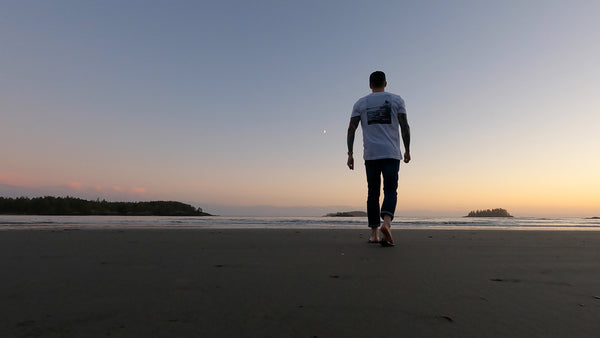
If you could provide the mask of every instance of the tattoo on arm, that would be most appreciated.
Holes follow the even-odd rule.
[[[360,121],[360,116],[351,117],[348,129],[347,140],[348,152],[351,153],[353,152],[353,147],[355,136],[356,129],[358,128]]]
[[[402,139],[404,144],[405,150],[405,151],[410,152],[410,138],[411,140],[410,132],[410,128],[407,119],[407,115],[404,113],[400,113],[399,115],[398,113],[398,118],[401,130]]]

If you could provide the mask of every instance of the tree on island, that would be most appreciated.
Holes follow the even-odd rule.
[[[203,212],[201,208],[195,208],[190,205],[174,201],[127,202],[108,202],[105,200],[90,201],[71,197],[57,197],[45,196],[47,197],[29,198],[25,197],[15,198],[8,198],[0,197],[0,214],[27,215],[108,215],[131,216],[210,216],[210,214]]]
[[[362,211],[348,211],[346,212],[329,213],[324,216],[325,217],[366,217],[367,215],[367,213]]]
[[[472,211],[465,217],[513,217],[513,216],[509,214],[507,210],[501,208],[495,208],[497,209],[492,209],[480,210]]]

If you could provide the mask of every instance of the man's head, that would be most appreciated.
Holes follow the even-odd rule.
[[[386,86],[387,85],[385,73],[381,71],[376,71],[370,74],[369,80],[370,88],[375,91],[375,90],[382,91]]]

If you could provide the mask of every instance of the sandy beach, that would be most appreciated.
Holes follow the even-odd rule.
[[[367,244],[368,230],[108,230],[0,231],[0,300],[0,337],[402,337],[594,337],[600,332],[600,231],[394,230],[396,248],[383,248],[376,244]]]

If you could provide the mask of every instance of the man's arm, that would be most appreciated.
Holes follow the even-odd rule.
[[[398,115],[398,119],[401,131],[401,134],[405,150],[404,156],[404,162],[406,163],[410,162],[411,158],[410,153],[410,128],[407,119],[407,114],[405,113],[399,113]]]
[[[360,121],[360,116],[354,116],[356,117],[351,117],[348,129],[347,138],[348,153],[348,157],[347,164],[350,170],[354,170],[353,148],[353,147],[355,136],[356,129],[358,128]]]

